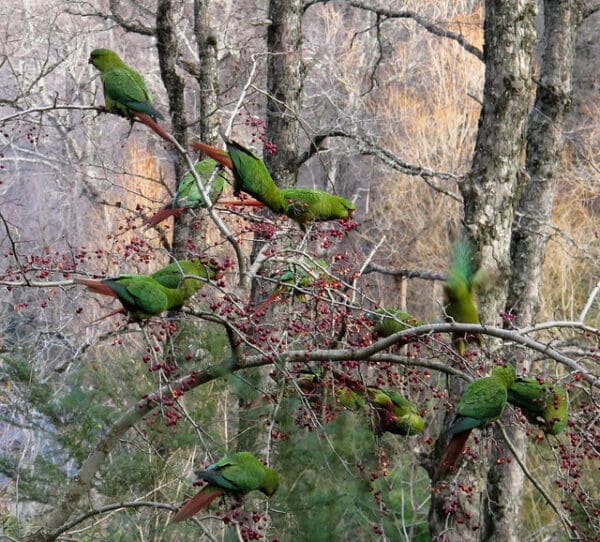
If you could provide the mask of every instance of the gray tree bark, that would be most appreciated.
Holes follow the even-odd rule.
[[[169,102],[169,110],[172,122],[173,135],[185,148],[187,145],[187,122],[185,108],[184,91],[185,87],[183,79],[177,71],[176,64],[178,47],[174,30],[173,9],[172,0],[159,0],[157,5],[156,22],[157,47],[161,77],[166,89]],[[186,169],[184,161],[178,156],[175,161],[175,170],[177,179],[181,178]]]
[[[563,143],[563,130],[565,117],[571,101],[571,79],[576,29],[580,19],[579,8],[576,3],[559,0],[545,0],[544,5],[544,48],[534,106],[530,116],[527,136],[526,167],[529,180],[518,203],[511,243],[512,275],[509,284],[506,311],[514,317],[510,324],[521,328],[533,324],[538,312],[543,260],[548,238],[556,179]],[[488,473],[487,491],[484,502],[483,540],[510,541],[519,540],[519,522],[514,519],[519,517],[524,479],[523,471],[516,461],[506,462],[499,459],[511,455],[506,446],[494,450],[492,467]],[[523,430],[514,424],[506,425],[506,433],[521,458],[526,461],[527,439]],[[509,352],[510,358],[521,371],[531,367],[531,355],[527,350],[512,347]],[[493,434],[499,443],[504,439],[496,427]]]
[[[301,53],[303,4],[302,0],[271,0],[269,4],[269,18],[271,22],[267,35],[267,45],[269,53],[267,81],[268,96],[267,100],[266,133],[267,140],[277,142],[277,152],[273,154],[266,153],[265,161],[273,177],[280,186],[285,187],[295,186],[298,174],[298,144],[299,128],[298,115],[300,110],[304,75]]]
[[[532,86],[533,51],[536,35],[535,25],[536,5],[535,0],[512,0],[502,2],[487,0],[485,7],[485,36],[484,59],[486,69],[482,109],[471,171],[460,187],[464,202],[464,222],[466,231],[473,241],[480,265],[494,278],[479,298],[480,316],[484,323],[496,323],[505,304],[506,291],[511,269],[510,242],[517,201],[526,178],[524,161],[529,103]],[[470,439],[470,446],[483,461],[468,463],[460,470],[456,481],[433,481],[429,522],[432,539],[445,541],[482,539],[482,523],[485,515],[482,507],[486,476],[492,445],[491,439],[483,437],[477,446],[473,434]],[[452,383],[450,394],[454,403],[458,400],[462,387]],[[442,450],[437,446],[433,462],[438,461]]]

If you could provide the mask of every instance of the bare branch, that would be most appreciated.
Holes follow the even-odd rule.
[[[301,155],[298,161],[300,165],[322,150],[324,150],[321,146],[324,140],[329,137],[342,137],[351,139],[357,143],[359,153],[363,155],[371,155],[376,157],[389,167],[404,174],[422,177],[428,185],[434,190],[444,194],[456,201],[461,201],[460,197],[433,183],[430,179],[437,178],[444,180],[460,181],[463,177],[452,173],[436,171],[417,165],[407,163],[398,158],[395,153],[378,145],[361,135],[341,130],[334,130],[329,132],[317,135],[313,137],[310,148]]]
[[[447,277],[443,274],[422,270],[402,269],[396,268],[388,268],[375,263],[369,263],[362,274],[366,274],[375,272],[387,275],[411,278],[418,278],[431,281],[445,281]]]
[[[451,31],[436,24],[430,19],[422,16],[412,10],[396,11],[379,6],[374,6],[370,3],[358,0],[347,0],[347,3],[353,7],[376,13],[379,16],[389,19],[397,19],[401,18],[412,19],[419,25],[432,34],[455,41],[465,50],[483,62],[483,52],[478,48],[468,42],[462,34]]]

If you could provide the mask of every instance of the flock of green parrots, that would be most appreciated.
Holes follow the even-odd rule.
[[[491,376],[476,379],[466,387],[456,407],[454,417],[444,436],[445,450],[434,474],[436,480],[452,471],[472,429],[485,427],[501,416],[507,401],[520,408],[530,422],[539,425],[545,433],[555,435],[564,430],[568,419],[568,401],[566,391],[560,386],[553,386],[535,378],[515,375],[514,368],[510,365],[494,367]],[[231,169],[234,180],[234,195],[244,192],[256,199],[255,204],[267,207],[275,213],[287,215],[304,230],[311,221],[323,221],[349,218],[356,207],[347,199],[318,190],[278,187],[261,159],[237,142],[224,137],[227,151],[198,142],[190,144],[208,156],[195,165],[196,173],[206,188],[210,182],[209,196],[212,203],[217,202],[227,182],[221,167]],[[117,297],[122,305],[121,311],[139,321],[169,310],[178,309],[211,279],[219,278],[218,266],[212,262],[195,259],[174,262],[154,273],[146,275],[123,275],[102,280],[75,279],[95,293]],[[225,492],[240,496],[256,489],[271,497],[280,485],[277,473],[264,465],[249,451],[229,454],[196,475],[208,484],[180,508],[171,521],[176,522],[188,519]],[[124,63],[113,50],[95,49],[88,60],[100,71],[103,84],[106,110],[146,124],[164,138],[166,133],[156,122],[162,117],[152,104],[152,100],[142,76]],[[378,434],[386,432],[402,435],[413,435],[424,431],[424,421],[416,405],[394,390],[369,387],[344,377],[342,382],[336,379],[336,401],[343,407],[354,411],[367,410],[372,413],[374,431]],[[453,251],[453,258],[444,287],[444,311],[446,321],[479,324],[479,317],[475,299],[477,289],[485,276],[473,267],[471,247],[466,239],[459,239]],[[150,227],[189,208],[204,207],[205,203],[194,176],[189,172],[181,181],[171,203],[146,220],[146,225]],[[410,314],[396,309],[380,309],[372,315],[374,336],[387,337],[399,331],[420,325]],[[483,345],[481,335],[455,332],[452,339],[455,350],[462,356],[471,342]],[[306,394],[327,383],[312,373],[298,378],[298,385]],[[301,284],[293,271],[289,276],[290,283]],[[269,303],[281,293],[281,287],[268,299]],[[310,273],[303,273],[310,280]]]

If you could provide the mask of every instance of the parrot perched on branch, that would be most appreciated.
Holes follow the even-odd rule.
[[[348,218],[356,208],[354,204],[345,198],[319,190],[302,188],[285,188],[280,191],[284,199],[286,210],[284,211],[287,216],[297,222],[303,231],[306,229],[306,225],[312,221],[325,221]]]
[[[472,248],[467,238],[461,238],[455,244],[452,255],[452,261],[444,287],[445,298],[444,307],[445,318],[449,322],[479,324],[480,322],[475,297],[477,289],[481,284],[485,276],[483,272],[474,270]],[[481,334],[469,334],[462,332],[454,332],[453,337],[453,343],[459,355],[464,355],[468,342],[477,341],[480,347],[484,344]]]
[[[405,398],[395,390],[370,387],[367,390],[370,403],[375,408],[376,420],[375,426],[377,434],[388,432],[405,436],[422,432],[424,428],[424,420],[420,415],[416,405]]]
[[[377,309],[374,314],[369,314],[368,317],[375,324],[372,329],[373,335],[377,337],[387,337],[394,334],[394,333],[424,324],[415,318],[407,312],[399,309]]]
[[[276,300],[282,297],[285,290],[288,290],[293,295],[298,294],[298,299],[303,301],[305,296],[300,290],[300,292],[295,288],[304,289],[308,288],[313,284],[316,279],[324,274],[323,270],[327,268],[326,262],[322,259],[308,260],[302,265],[298,264],[291,264],[289,268],[280,273],[276,278],[280,283],[268,297],[256,307],[255,312],[263,312]]]
[[[171,216],[176,216],[182,213],[186,209],[196,207],[204,208],[205,204],[194,177],[191,172],[188,172],[178,185],[176,194],[171,203],[161,209],[145,221],[146,227],[151,227],[165,220]],[[196,163],[194,167],[203,185],[206,186],[209,181],[214,170],[217,165],[217,161],[210,159],[206,159]],[[209,197],[212,203],[216,202],[224,189],[226,180],[222,171],[213,180],[210,187]]]
[[[207,280],[215,277],[217,273],[216,268],[213,264],[204,264],[197,260],[184,260],[179,262],[175,262],[150,275],[122,275],[113,279],[96,280],[90,279],[74,279],[75,282],[87,286],[89,290],[102,295],[117,297],[124,308],[115,312],[127,312],[133,319],[142,320],[157,315],[165,311],[178,309],[182,307],[186,300],[206,284]],[[183,275],[193,275],[200,278],[187,277]]]
[[[257,489],[269,497],[275,493],[279,486],[279,478],[277,472],[262,464],[251,452],[239,452],[226,456],[218,462],[211,465],[205,470],[196,473],[200,480],[204,480],[209,483],[192,498],[186,502],[172,518],[171,523],[179,522],[191,517],[207,506],[219,496],[226,493],[240,496]]]
[[[494,367],[491,376],[478,379],[470,383],[465,389],[455,410],[455,416],[445,434],[446,447],[436,471],[435,479],[439,479],[453,468],[468,439],[472,429],[484,427],[501,417],[507,401],[507,389],[513,385],[515,378],[515,374],[513,365]]]
[[[146,115],[155,120],[164,118],[152,105],[152,99],[142,76],[136,71],[123,62],[117,53],[109,49],[96,49],[92,51],[88,62],[92,64],[100,71],[103,84],[106,110],[126,117],[132,122],[136,112]]]
[[[524,414],[531,423],[538,425],[548,434],[556,435],[564,431],[568,422],[568,398],[566,390],[562,386],[539,382],[536,378],[520,376],[516,378],[514,384],[508,388],[508,402],[520,407]]]
[[[200,142],[193,142],[192,146],[200,150],[226,167],[232,169],[234,176],[234,195],[238,195],[241,190],[250,195],[277,214],[285,214],[298,223],[303,231],[310,221],[324,221],[348,218],[355,209],[354,204],[345,198],[318,190],[299,188],[292,188],[280,189],[272,178],[264,162],[247,148],[232,140],[223,137],[227,147],[227,152]]]
[[[193,142],[192,146],[200,150],[221,164],[233,170],[234,180],[234,195],[238,195],[242,191],[250,195],[277,214],[285,213],[286,208],[283,196],[271,176],[263,161],[248,149],[235,141],[223,137],[227,147],[227,151],[198,142]]]

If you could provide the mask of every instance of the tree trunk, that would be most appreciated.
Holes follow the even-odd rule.
[[[523,158],[525,149],[528,109],[531,94],[533,50],[535,39],[536,2],[532,0],[513,0],[502,2],[486,0],[484,61],[486,67],[483,103],[471,172],[460,187],[464,199],[465,227],[475,246],[480,264],[493,278],[479,300],[481,320],[486,323],[495,323],[506,299],[506,288],[510,274],[510,242],[516,203],[525,178]],[[429,518],[430,531],[434,540],[476,540],[481,538],[483,515],[482,504],[492,443],[484,431],[471,436],[469,444],[478,457],[478,461],[468,463],[460,469],[456,481],[440,482],[434,480]],[[456,403],[460,390],[452,386],[451,399]],[[433,462],[439,460],[441,452],[438,445]],[[481,437],[480,445],[476,444],[475,437]]]
[[[300,110],[303,79],[302,61],[300,48],[302,33],[303,2],[299,0],[270,0],[269,5],[269,14],[270,24],[267,35],[268,62],[267,73],[267,86],[268,92],[266,118],[266,141],[276,143],[278,149],[273,154],[265,147],[264,160],[273,178],[278,185],[284,187],[295,186],[299,168],[298,158],[299,154],[298,143],[299,124],[297,115]],[[250,449],[255,446],[263,431],[260,425],[260,411],[247,411],[246,406],[256,398],[255,391],[250,396],[240,399],[239,407],[241,411],[238,444],[238,449]],[[258,390],[262,379],[262,372],[258,369],[247,374],[246,379]],[[255,280],[252,285],[251,298],[257,304],[260,294]],[[253,245],[251,259],[256,257],[263,244],[259,242]]]
[[[218,114],[218,94],[219,90],[218,77],[218,42],[214,27],[212,26],[209,12],[210,0],[194,0],[194,31],[196,39],[199,61],[199,71],[197,79],[199,88],[198,101],[198,111],[200,122],[199,138],[210,144],[217,144],[220,121]]]
[[[301,55],[303,3],[301,0],[271,0],[269,4],[269,16],[271,23],[268,30],[267,45],[269,52],[267,82],[268,91],[266,125],[266,140],[276,142],[277,152],[273,154],[266,153],[265,160],[269,170],[279,186],[286,187],[295,186],[298,174],[298,141],[299,127],[298,116],[300,111],[304,72]]]
[[[210,144],[218,144],[218,132],[220,124],[220,119],[218,113],[218,58],[217,39],[211,21],[209,10],[211,0],[194,0],[194,31],[199,59],[198,70],[196,78],[199,90],[196,96],[199,119],[199,131],[193,135],[201,140]],[[206,211],[200,210],[195,212],[185,212],[176,217],[174,221],[173,244],[172,251],[177,258],[184,258],[189,256],[190,249],[189,240],[205,238],[207,225],[204,221],[198,229],[194,224],[197,219],[198,212],[207,217]],[[200,250],[194,249],[196,254]]]
[[[187,123],[185,111],[184,90],[184,81],[178,73],[176,68],[177,44],[174,28],[172,0],[159,0],[157,5],[156,20],[157,46],[161,76],[166,89],[169,102],[169,110],[172,121],[173,136],[178,140],[183,147],[187,147]],[[175,163],[176,178],[180,179],[187,168],[181,157],[177,156]]]
[[[558,169],[563,145],[563,130],[565,115],[570,104],[573,57],[575,33],[579,18],[578,10],[574,3],[560,0],[545,0],[544,5],[544,48],[535,103],[528,125],[526,165],[529,181],[518,204],[517,215],[511,241],[512,276],[509,285],[506,311],[514,317],[510,324],[519,328],[533,324],[538,310],[542,269]],[[524,474],[517,462],[497,461],[503,456],[511,456],[506,448],[503,454],[496,450],[492,468],[488,474],[488,491],[485,498],[484,540],[505,541],[519,540],[520,521],[514,521],[520,514]],[[522,459],[526,460],[527,438],[523,430],[514,424],[506,425],[506,433]],[[520,370],[529,369],[531,364],[531,352],[520,348],[510,348],[510,358]],[[495,438],[501,443],[503,438],[499,430],[495,428]]]

